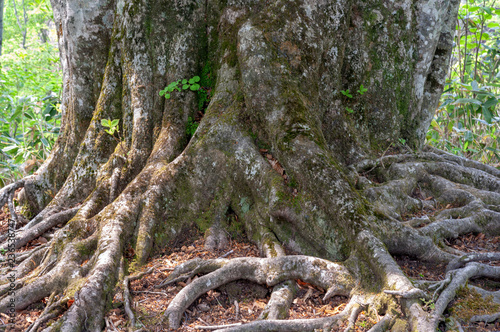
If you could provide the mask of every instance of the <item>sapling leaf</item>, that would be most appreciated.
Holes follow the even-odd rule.
[[[361,84],[359,89],[356,91],[361,95],[362,95],[367,91],[369,90],[365,88],[364,88],[363,84]]]
[[[482,109],[482,113],[485,120],[488,124],[491,124],[492,122],[493,115],[489,109],[489,108],[483,106]]]
[[[352,98],[353,97],[350,93],[349,89],[345,90],[341,90],[341,93],[345,96],[349,98]]]
[[[187,79],[183,79],[182,82],[182,84],[186,84],[188,82]]]
[[[191,85],[185,84],[184,84],[182,88],[184,90],[188,89],[190,86]]]

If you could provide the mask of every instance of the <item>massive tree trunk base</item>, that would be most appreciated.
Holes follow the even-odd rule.
[[[390,326],[405,319],[407,326],[422,332],[436,329],[447,306],[460,288],[464,287],[471,278],[480,277],[500,279],[500,268],[479,261],[498,261],[499,253],[476,255],[461,253],[445,246],[442,241],[471,232],[500,234],[498,170],[437,151],[391,155],[375,160],[365,160],[350,168],[357,171],[356,186],[370,201],[375,211],[354,235],[350,253],[345,258],[335,262],[311,256],[285,256],[282,244],[304,253],[311,251],[305,231],[286,238],[280,228],[284,222],[300,227],[299,218],[307,214],[297,209],[295,198],[303,193],[290,190],[290,200],[258,200],[276,189],[288,190],[281,176],[254,147],[252,154],[256,160],[252,165],[234,162],[230,171],[224,170],[237,153],[222,155],[212,150],[203,153],[204,149],[191,147],[204,155],[194,163],[190,162],[189,148],[171,163],[148,165],[115,200],[91,217],[83,218],[84,211],[96,210],[92,196],[79,206],[36,219],[17,231],[16,249],[48,232],[58,224],[61,228],[54,233],[49,243],[17,257],[15,270],[3,267],[0,309],[6,311],[11,301],[9,271],[15,271],[17,286],[14,304],[18,310],[49,296],[50,300],[39,322],[50,319],[65,311],[57,323],[46,328],[51,331],[101,330],[107,304],[112,296],[117,282],[145,261],[153,245],[154,236],[162,233],[172,240],[187,227],[193,227],[193,216],[198,215],[198,227],[206,228],[206,242],[211,247],[224,246],[225,241],[222,230],[227,226],[226,211],[230,208],[237,215],[250,238],[260,247],[265,258],[194,260],[177,267],[167,281],[176,282],[200,275],[179,293],[166,309],[164,318],[172,329],[178,328],[184,311],[203,293],[235,280],[246,279],[275,289],[267,311],[283,313],[270,315],[265,320],[224,329],[231,331],[303,331],[332,328],[341,319],[354,324],[360,307],[383,318],[381,325]],[[328,318],[294,321],[284,320],[294,292],[281,292],[277,285],[299,279],[325,289],[325,298],[336,295],[350,296],[349,304],[341,314]],[[446,281],[413,284],[403,273],[392,258],[393,254],[413,256],[422,260],[449,264]],[[203,168],[214,163],[223,165],[219,173],[231,176],[241,171],[241,178],[235,177],[240,186],[228,185],[232,178],[214,177],[208,180]],[[169,222],[169,213],[175,213],[166,207],[162,218],[152,218],[160,203],[171,203],[181,215]],[[241,145],[252,144],[252,139],[233,130],[235,152]],[[224,188],[217,192],[216,199],[203,202],[196,192],[204,193],[209,188]],[[431,216],[419,214],[436,203],[447,208]],[[8,201],[14,189],[23,185],[21,181],[1,191]],[[423,310],[423,301],[434,300],[434,309],[429,312]],[[301,208],[312,214],[308,205],[300,202]],[[194,215],[186,206],[197,204]],[[175,191],[183,185],[188,195]],[[131,260],[128,252],[132,247],[136,257]],[[250,182],[254,187],[242,188],[245,181]],[[74,299],[73,305],[67,310],[65,303]],[[248,172],[248,167],[258,167],[254,173]],[[250,198],[247,189],[256,194]],[[314,253],[324,257],[330,253]],[[7,239],[3,248],[8,249]]]
[[[290,331],[327,330],[341,320],[350,331],[362,309],[381,319],[372,331],[391,329],[434,332],[455,292],[471,278],[481,276],[498,279],[498,267],[484,264],[484,256],[469,255],[447,247],[445,240],[470,232],[500,233],[500,170],[430,149],[419,150],[443,85],[458,1],[312,1],[148,1],[55,1],[65,60],[65,132],[51,156],[38,173],[0,190],[0,202],[13,209],[12,192],[24,186],[26,203],[37,215],[24,225],[18,222],[2,240],[4,250],[15,250],[41,235],[50,240],[44,245],[18,255],[15,262],[4,262],[0,279],[0,311],[19,310],[48,297],[47,307],[37,324],[57,316],[47,331],[100,331],[117,285],[125,287],[152,253],[166,246],[194,226],[206,234],[206,246],[219,249],[227,245],[226,231],[240,229],[260,248],[262,258],[199,260],[180,265],[166,282],[174,282],[198,275],[165,309],[164,320],[172,330],[180,326],[183,312],[200,294],[242,277],[274,289],[260,321],[228,329],[241,331],[274,330]],[[341,314],[317,320],[284,320],[293,298],[296,279],[304,280],[325,290],[325,298],[339,294],[349,296],[349,304]],[[449,264],[449,272],[445,281],[433,284],[412,282],[398,266],[392,255],[408,255],[420,260]],[[201,72],[211,96],[201,104],[204,114],[192,139],[185,135],[199,109],[192,91],[174,91],[169,101],[157,95],[170,82],[193,77]],[[102,126],[101,119],[120,119],[120,131],[112,137]],[[124,300],[133,330],[134,315],[125,290]],[[107,58],[91,63],[94,48]],[[423,300],[436,302],[432,310]],[[300,255],[288,256],[285,247]],[[385,47],[392,39],[398,47]],[[353,93],[364,84],[366,91]],[[407,141],[409,146],[390,144]]]

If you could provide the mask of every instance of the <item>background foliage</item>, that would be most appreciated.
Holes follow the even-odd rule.
[[[24,175],[32,173],[47,156],[56,139],[60,125],[60,114],[57,108],[60,95],[62,81],[57,39],[54,33],[52,12],[49,0],[5,0],[2,54],[0,61],[0,184],[4,184]]]
[[[500,72],[500,1],[481,0],[483,1],[467,0],[462,3],[459,14],[451,67],[441,102],[427,135],[427,142],[432,145],[458,155],[464,156],[500,167],[500,132],[499,128],[500,120],[499,114]]]

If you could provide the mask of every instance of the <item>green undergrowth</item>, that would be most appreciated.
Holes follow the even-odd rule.
[[[0,186],[5,185],[25,175],[32,174],[48,156],[59,133],[61,115],[59,108],[62,80],[62,76],[56,37],[53,22],[52,12],[49,0],[29,1],[25,3],[19,0],[5,2],[4,15],[2,53],[0,60]],[[22,19],[17,22],[13,4],[17,6],[18,14]],[[25,40],[22,34],[26,34]]]
[[[494,1],[486,0],[481,1],[473,0],[468,0],[460,6],[452,56],[452,63],[440,103],[426,137],[429,144],[452,153],[500,167],[500,117],[499,113],[500,83],[500,10]]]

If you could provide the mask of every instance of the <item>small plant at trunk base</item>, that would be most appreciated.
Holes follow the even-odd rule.
[[[103,119],[102,118],[101,123],[104,128],[109,128],[104,130],[110,135],[119,143],[122,141],[122,137],[120,136],[119,129],[119,119],[115,119],[111,120],[107,119]],[[118,138],[114,136],[115,132],[117,133],[118,137]],[[124,147],[120,148],[123,149],[123,148]]]
[[[105,131],[109,134],[113,136],[115,132],[119,132],[119,119],[110,120],[106,119],[102,119],[101,122],[102,126],[109,129],[105,129]]]
[[[351,99],[352,97],[353,99],[352,93],[351,95],[349,89],[346,90],[341,90],[341,93],[345,96]]]
[[[349,99],[353,99],[354,98],[350,91],[350,89],[345,89],[347,90],[342,90],[340,91],[343,95]],[[363,84],[362,83],[357,91],[357,93],[360,95],[364,95],[365,92],[369,90],[363,86]],[[345,107],[346,111],[350,114],[353,114],[355,110],[347,106]]]
[[[420,298],[420,299],[423,303],[424,304],[423,309],[426,310],[434,310],[435,308],[435,304],[433,300],[427,300],[424,298]]]
[[[169,94],[175,90],[180,91],[189,89],[192,91],[197,91],[200,89],[200,85],[197,83],[201,80],[199,76],[195,76],[190,79],[185,79],[172,82],[168,85],[162,90],[159,93],[160,96],[164,96],[167,100],[171,98],[171,94]]]
[[[186,135],[190,138],[193,136],[197,129],[199,124],[191,117],[188,117],[188,121],[186,127]]]
[[[361,95],[362,95],[367,91],[369,90],[365,88],[364,88],[363,84],[361,84],[359,89],[356,91]]]

